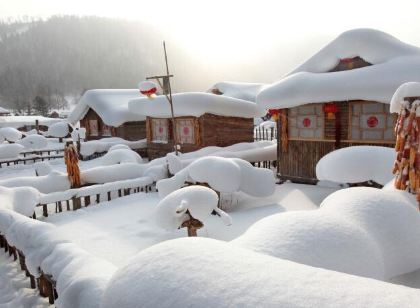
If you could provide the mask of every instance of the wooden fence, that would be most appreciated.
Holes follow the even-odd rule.
[[[18,165],[22,162],[25,166],[28,162],[32,162],[34,163],[38,161],[43,161],[57,159],[65,157],[62,155],[50,155],[48,156],[35,156],[20,158],[11,159],[7,160],[0,160],[0,168],[4,167],[5,166]]]
[[[254,128],[254,141],[262,141],[264,140],[271,141],[277,138],[277,129],[273,127],[269,128],[265,128],[258,126]]]

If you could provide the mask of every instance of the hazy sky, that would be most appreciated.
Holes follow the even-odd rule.
[[[95,15],[141,20],[160,27],[165,35],[164,39],[177,42],[187,52],[201,57],[210,63],[221,65],[238,65],[249,66],[256,65],[273,52],[278,53],[279,62],[272,66],[279,76],[292,69],[342,32],[350,29],[364,27],[375,28],[387,32],[408,43],[420,46],[420,0],[381,1],[357,0],[323,0],[311,1],[307,0],[283,1],[256,0],[252,1],[244,0],[147,0],[130,1],[126,0],[109,1],[101,0],[0,0],[0,18],[27,16],[47,17],[56,14]],[[258,74],[253,81],[268,81]]]

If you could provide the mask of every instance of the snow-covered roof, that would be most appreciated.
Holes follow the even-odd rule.
[[[86,91],[78,103],[69,115],[68,118],[69,123],[75,124],[84,117],[90,108],[94,110],[101,118],[105,124],[112,126],[117,127],[126,122],[139,121],[144,121],[145,117],[130,111],[128,107],[128,103],[130,99],[142,97],[138,89],[95,89]]]
[[[420,97],[420,82],[409,82],[403,84],[397,89],[392,98],[391,103],[390,112],[393,113],[398,113],[401,111],[401,107],[405,97]]]
[[[254,102],[256,101],[256,97],[258,93],[265,84],[257,83],[233,82],[219,82],[212,86],[207,92],[211,93],[214,91],[220,92],[222,95]]]
[[[194,116],[198,117],[206,113],[209,113],[222,116],[228,116],[248,118],[263,116],[266,112],[254,103],[248,101],[215,94],[196,92],[178,93],[173,95],[174,113],[176,117],[183,116]],[[158,96],[152,100],[145,98],[134,99],[129,102],[129,107],[131,112],[147,116],[162,118],[169,118],[171,115],[170,110],[170,106],[165,96]]]
[[[283,79],[262,89],[257,98],[257,103],[265,108],[289,108],[304,104],[334,101],[344,101],[361,99],[389,103],[395,90],[403,83],[411,81],[420,81],[420,48],[406,44],[383,32],[371,29],[355,29],[342,34],[293,71]],[[351,70],[329,72],[339,63],[340,59],[353,58],[358,56],[373,65]]]
[[[2,114],[6,113],[10,113],[10,111],[2,107],[0,107],[0,113],[4,113]]]
[[[0,127],[10,127],[19,128],[26,125],[35,125],[35,121],[37,120],[39,121],[39,125],[43,125],[48,126],[55,123],[62,121],[64,120],[60,119],[54,118],[49,118],[41,116],[0,116]]]

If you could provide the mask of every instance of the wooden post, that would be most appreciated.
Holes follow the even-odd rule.
[[[191,216],[187,210],[187,212],[190,217],[190,219],[182,223],[181,228],[186,227],[187,229],[188,237],[196,237],[197,235],[197,230],[203,227],[203,223],[200,221],[196,219]]]
[[[40,134],[39,129],[39,120],[35,120],[35,128],[38,135]]]

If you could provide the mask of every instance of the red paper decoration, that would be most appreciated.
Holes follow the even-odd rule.
[[[337,107],[336,103],[328,103],[324,104],[324,112],[327,113],[327,119],[331,120],[335,119],[335,115],[338,111],[338,105]]]
[[[368,127],[373,128],[377,126],[379,122],[378,118],[375,116],[371,116],[367,119],[367,123]]]
[[[302,122],[304,127],[309,127],[311,124],[311,120],[308,118],[304,118]]]

